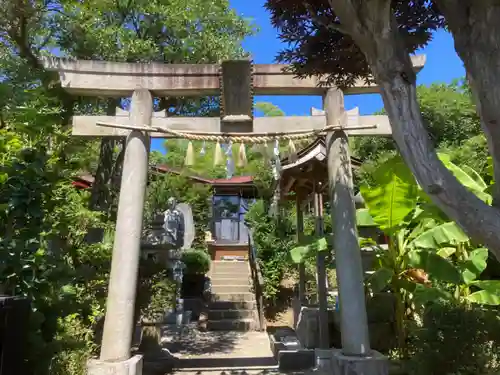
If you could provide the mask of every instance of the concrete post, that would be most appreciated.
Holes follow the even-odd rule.
[[[321,252],[317,254],[317,284],[318,298],[319,320],[319,349],[329,349],[328,313],[328,306],[326,282],[326,252]],[[315,233],[318,237],[323,235],[323,203],[321,194],[316,191],[314,194],[315,228]]]
[[[148,172],[148,154],[150,139],[148,135],[138,131],[132,131],[127,137],[120,191],[109,286],[106,308],[106,313],[100,357],[101,361],[112,362],[125,361],[129,359],[133,334],[134,318],[134,311],[136,295],[144,203]],[[131,125],[150,125],[153,108],[152,96],[149,91],[141,89],[133,92],[130,115]]]
[[[366,307],[365,301],[361,255],[357,234],[351,165],[347,137],[344,131],[335,131],[327,133],[327,154],[329,189],[332,211],[333,245],[335,254],[338,286],[339,291],[340,321],[342,337],[342,354],[349,356],[369,356],[370,352]],[[327,125],[343,125],[347,123],[344,108],[343,93],[336,89],[329,89],[324,97]]]
[[[300,194],[296,194],[296,225],[297,239],[297,243],[300,243],[302,239],[304,231],[304,223],[302,205]],[[305,265],[303,262],[299,264],[299,299],[300,305],[304,304],[306,299],[305,294],[306,280]]]

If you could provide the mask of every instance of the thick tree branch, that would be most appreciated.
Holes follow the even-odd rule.
[[[392,125],[393,136],[403,157],[424,190],[431,198],[447,215],[458,223],[474,240],[487,246],[498,259],[500,259],[500,211],[484,203],[458,181],[442,163],[438,158],[422,119],[416,93],[416,87],[410,59],[404,47],[403,42],[390,8],[386,7],[390,0],[363,1],[349,0],[330,0],[342,22],[349,30],[351,36],[362,50],[366,57],[376,80],[380,87],[384,104]]]
[[[99,162],[92,187],[90,203],[90,209],[104,212],[108,212],[111,204],[111,193],[110,182],[113,176],[114,166],[113,162],[114,158],[114,150],[116,142],[113,138],[107,137],[103,137],[100,146],[100,151]],[[114,115],[119,99],[113,99],[108,99],[107,106],[107,115]]]
[[[493,191],[493,205],[500,208],[500,76],[498,70],[498,63],[500,59],[500,1],[496,0],[481,1],[447,0],[435,0],[439,7],[445,16],[450,30],[454,38],[456,51],[464,63],[467,72],[467,76],[481,121],[482,127],[487,139],[489,150],[493,160],[494,172],[495,185]]]
[[[346,29],[339,23],[331,19],[331,17],[325,16],[321,17],[318,13],[309,3],[305,3],[305,6],[312,20],[319,28],[323,28],[339,32],[345,35],[348,35],[347,29]]]

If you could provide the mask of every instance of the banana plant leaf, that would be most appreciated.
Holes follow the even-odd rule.
[[[290,255],[293,263],[298,264],[299,264],[303,262],[308,258],[311,256],[309,247],[307,245],[303,246],[299,246],[295,247],[290,250]]]
[[[469,238],[458,226],[455,222],[449,222],[437,226],[424,232],[416,237],[413,241],[410,242],[409,246],[413,248],[430,249],[437,249],[445,245],[450,245],[455,246],[459,244],[467,242]]]
[[[326,237],[312,237],[302,241],[300,245],[295,247],[290,250],[290,255],[293,263],[298,264],[304,262],[307,258],[315,256],[320,252],[325,251],[331,249],[331,245],[330,240],[331,236]]]
[[[423,305],[428,302],[432,302],[438,300],[448,300],[448,301],[452,299],[452,295],[448,292],[437,288],[429,287],[420,284],[416,284],[415,290],[413,291],[414,299],[414,303],[418,305]]]
[[[380,229],[386,233],[390,234],[396,231],[400,225],[416,206],[418,191],[418,186],[411,172],[399,155],[391,158],[379,166],[375,171],[373,175],[375,188],[370,188],[366,186],[361,186],[361,193],[371,216]]]
[[[360,227],[376,227],[377,225],[373,219],[369,212],[367,208],[356,209],[356,216],[357,226]]]
[[[482,290],[475,292],[466,297],[466,299],[470,302],[483,305],[488,305],[495,306],[500,305],[500,296],[497,295],[489,292],[490,291],[485,290]]]
[[[438,255],[446,259],[447,258],[448,258],[455,253],[456,253],[456,248],[452,247],[444,247],[440,249],[437,252]]]
[[[391,268],[381,267],[374,272],[368,279],[368,283],[371,288],[373,293],[377,293],[383,290],[391,282],[394,272]]]
[[[481,274],[487,267],[488,251],[486,248],[479,248],[470,252],[468,259],[458,266],[462,271],[462,277],[465,283],[467,284],[471,283],[478,278]]]
[[[494,176],[493,165],[493,161],[491,156],[490,155],[487,159],[487,169],[486,169],[488,174],[492,179],[490,183],[490,185],[494,184]]]
[[[485,193],[487,186],[480,176],[474,171],[474,175],[472,176],[460,167],[451,162],[450,157],[445,154],[438,154],[439,158],[443,163],[451,172],[463,185],[474,193],[482,200],[491,205],[492,198],[490,194]]]
[[[479,280],[471,283],[471,285],[477,286],[478,287],[490,293],[500,297],[500,280]]]
[[[429,274],[431,278],[437,280],[448,283],[459,285],[463,283],[461,272],[451,262],[443,258],[433,251],[421,250],[413,250],[408,253],[408,264],[412,267],[419,269],[422,269]]]
[[[480,191],[485,191],[485,190],[488,186],[481,176],[472,168],[466,165],[464,165],[460,168],[462,168],[464,172],[468,174],[474,181],[480,189],[483,189]]]

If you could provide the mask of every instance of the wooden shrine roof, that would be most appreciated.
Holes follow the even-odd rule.
[[[219,178],[221,179],[209,179],[204,177],[193,175],[187,175],[186,177],[196,182],[204,184],[208,184],[216,188],[222,187],[226,188],[235,187],[254,187],[252,176],[237,176],[227,179]],[[94,176],[88,173],[83,173],[73,178],[73,186],[81,188],[90,188],[95,180]],[[166,165],[151,165],[149,170],[153,173],[160,174],[171,173],[169,174],[181,175],[183,171]]]
[[[325,137],[318,137],[315,141],[298,151],[296,160],[292,162],[289,157],[282,159],[281,162],[282,167],[280,181],[279,179],[280,194],[282,199],[289,199],[293,193],[305,197],[315,191],[315,184],[318,191],[325,193],[328,185],[328,178]],[[353,168],[358,168],[362,163],[362,161],[351,156],[351,164]]]

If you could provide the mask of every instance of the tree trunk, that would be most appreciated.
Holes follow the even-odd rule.
[[[124,138],[123,140],[117,141],[121,144],[121,148],[115,162],[111,175],[110,192],[111,202],[109,211],[109,215],[112,221],[116,221],[116,217],[117,213],[118,205],[119,192],[121,187],[121,178],[123,166],[125,150],[126,142]]]
[[[100,152],[98,165],[92,187],[90,203],[90,209],[104,212],[108,212],[111,204],[111,200],[112,196],[111,191],[111,185],[114,169],[114,149],[117,144],[115,139],[108,137],[103,137],[100,146]],[[107,105],[107,116],[114,116],[117,103],[117,99],[109,99]]]
[[[100,148],[99,162],[92,187],[90,207],[93,210],[106,212],[109,206],[110,196],[110,189],[108,185],[112,175],[114,154],[115,140],[104,136],[101,141]]]
[[[114,153],[117,142],[115,139],[108,137],[102,137],[100,145],[100,154],[97,168],[92,186],[89,207],[91,210],[103,212],[109,217],[112,213],[112,204],[114,196],[113,191],[113,178],[117,169],[114,162]],[[91,228],[87,236],[87,242],[91,244],[101,242],[104,237],[104,231],[100,228]],[[116,107],[118,103],[118,99],[109,99],[107,105],[107,115],[111,116],[115,115]],[[123,163],[119,156],[117,162]]]
[[[416,79],[409,56],[405,49],[390,7],[390,0],[377,0],[360,2],[352,0],[330,0],[343,25],[366,56],[378,85],[392,126],[393,136],[403,157],[419,183],[435,204],[460,225],[469,236],[488,247],[496,257],[500,260],[500,211],[484,203],[458,181],[438,158],[423,122],[416,94]]]
[[[467,73],[467,78],[469,82],[481,121],[482,127],[488,141],[489,150],[493,160],[494,172],[494,179],[499,182],[495,184],[493,191],[493,205],[500,208],[500,72],[499,66],[500,56],[500,1],[437,0],[436,2],[445,16],[450,30],[454,38],[456,52],[464,63]]]

